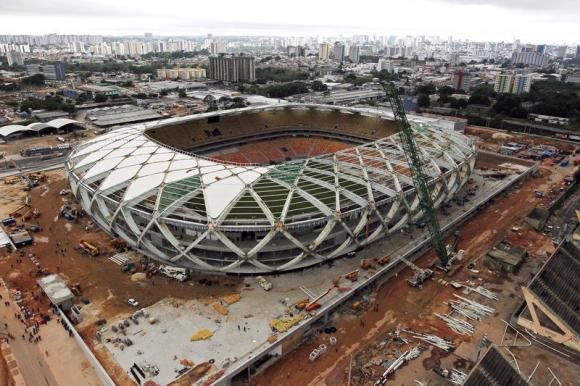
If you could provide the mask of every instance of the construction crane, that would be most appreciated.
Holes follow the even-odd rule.
[[[394,117],[400,128],[400,136],[406,159],[410,168],[414,185],[419,199],[420,207],[422,210],[430,233],[433,246],[441,262],[444,267],[448,265],[449,258],[437,217],[428,183],[428,177],[423,167],[425,163],[414,137],[413,130],[407,119],[404,107],[400,97],[396,86],[392,83],[388,83],[384,86],[388,98],[391,104]]]

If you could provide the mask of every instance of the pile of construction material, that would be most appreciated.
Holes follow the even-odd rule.
[[[453,330],[459,334],[464,335],[472,336],[474,334],[475,328],[472,324],[463,320],[454,317],[448,314],[443,314],[434,313],[435,316],[442,320]]]
[[[403,329],[404,332],[411,334],[413,338],[417,339],[439,348],[447,352],[454,348],[454,345],[452,341],[430,334],[424,334],[408,330]]]
[[[453,300],[448,303],[449,307],[456,313],[465,317],[471,320],[475,320],[479,321],[483,317],[491,315],[495,312],[495,309],[472,300],[467,299],[456,294],[453,295],[460,300]]]

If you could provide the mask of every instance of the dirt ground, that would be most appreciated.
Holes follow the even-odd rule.
[[[457,347],[466,342],[461,351],[471,355],[484,330],[494,343],[498,343],[505,328],[501,319],[509,320],[509,316],[521,299],[520,286],[530,280],[531,273],[542,265],[546,255],[553,251],[553,245],[550,239],[522,225],[522,220],[533,207],[545,203],[534,195],[535,190],[548,190],[559,184],[569,170],[542,166],[538,177],[529,179],[488,206],[461,227],[458,248],[465,250],[464,267],[471,262],[475,263],[477,275],[464,268],[457,270],[452,278],[437,270],[434,279],[419,290],[409,287],[406,280],[413,275],[411,270],[407,269],[370,295],[371,301],[366,312],[359,315],[348,313],[335,313],[333,326],[337,328],[338,345],[334,347],[329,346],[329,335],[321,333],[312,342],[301,346],[252,379],[252,385],[346,385],[349,362],[353,359],[351,385],[373,385],[385,369],[369,362],[377,352],[376,344],[399,326],[452,339]],[[464,282],[468,280],[481,283],[501,294],[500,301],[488,305],[496,308],[496,314],[480,323],[473,338],[456,334],[434,316],[433,312],[446,313],[447,307],[443,303],[452,298],[457,291],[447,284],[450,280]],[[529,250],[529,257],[524,269],[516,276],[507,276],[490,267],[483,257],[489,249],[504,238]],[[473,363],[468,360],[430,347],[420,357],[398,371],[394,379],[398,384],[411,385],[435,365],[441,363],[441,358],[448,357],[459,363],[453,367],[464,369]],[[580,369],[561,358],[537,349],[541,359],[558,369],[561,380],[576,380],[575,375]],[[331,348],[313,363],[308,358],[310,352],[323,342]],[[428,252],[417,260],[417,265],[424,267],[431,265],[435,258],[434,252]],[[522,368],[529,368],[530,374],[536,362],[537,355],[526,360],[519,358]],[[396,354],[381,349],[379,358],[396,359]],[[443,384],[442,380],[434,378],[429,384]],[[516,224],[520,227],[516,232],[511,229]],[[365,366],[365,374],[360,370]]]
[[[36,269],[29,256],[36,255],[45,273],[59,273],[69,285],[79,283],[82,291],[81,299],[88,303],[84,306],[88,316],[77,328],[91,347],[96,329],[95,324],[97,320],[134,312],[134,308],[126,304],[128,299],[133,297],[146,307],[166,298],[191,299],[199,299],[211,302],[222,296],[240,292],[241,279],[222,276],[194,275],[192,279],[185,283],[179,283],[166,277],[156,276],[151,280],[132,282],[130,274],[121,272],[120,266],[106,259],[115,253],[110,244],[111,238],[92,224],[88,217],[82,217],[76,222],[68,221],[58,216],[59,209],[65,202],[74,203],[72,196],[60,196],[59,191],[69,187],[62,171],[49,172],[48,190],[42,185],[29,192],[30,206],[40,212],[41,216],[28,221],[41,226],[42,231],[34,234],[34,245],[26,247],[15,253],[0,252],[0,275],[5,278],[11,288],[22,291],[30,308],[36,311],[32,320],[41,320],[43,315],[47,313],[50,305],[48,300],[41,292],[36,283],[37,278]],[[21,191],[23,183],[12,185],[0,184],[0,195],[6,204],[1,206],[4,215],[21,206],[25,195]],[[104,352],[96,351],[97,355],[111,373],[119,385],[132,384],[125,378],[123,369],[117,368]],[[90,257],[76,248],[81,240],[87,240],[98,246],[102,253],[97,257]],[[22,223],[22,218],[18,218],[18,223]]]

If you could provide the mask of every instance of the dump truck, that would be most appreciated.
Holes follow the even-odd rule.
[[[79,244],[79,249],[94,257],[99,255],[99,250],[96,246],[91,243],[87,241],[81,240]]]

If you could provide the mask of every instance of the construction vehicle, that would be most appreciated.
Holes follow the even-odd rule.
[[[420,270],[416,270],[414,276],[409,279],[408,282],[411,286],[415,287],[419,287],[426,281],[432,277],[433,273],[433,271],[429,269],[418,269]]]
[[[270,291],[272,288],[272,283],[268,281],[262,276],[257,276],[256,279],[257,283],[266,291]]]
[[[99,249],[94,245],[87,241],[81,240],[79,244],[79,249],[94,257],[99,255]]]
[[[20,181],[20,177],[16,176],[8,176],[4,178],[4,183],[8,185],[12,185],[15,184]]]
[[[303,298],[305,299],[301,299],[294,303],[293,305],[296,309],[301,310],[305,309],[306,307],[310,302],[311,301],[307,298]]]
[[[314,299],[307,305],[306,304],[305,311],[307,312],[311,312],[321,307],[321,306],[318,302],[327,295],[329,294],[333,287],[330,287],[329,289]]]
[[[355,282],[358,281],[359,273],[359,271],[357,270],[350,272],[346,274],[345,273],[345,278],[351,281],[351,282]]]
[[[426,164],[415,140],[415,136],[414,131],[407,119],[405,110],[397,89],[397,87],[391,82],[385,85],[386,94],[390,102],[395,119],[399,126],[401,143],[412,175],[413,184],[418,196],[421,210],[429,229],[433,246],[443,266],[447,266],[449,260],[443,240],[442,234],[437,217],[428,183],[429,181],[428,174],[422,168]]]
[[[121,271],[124,272],[131,272],[135,267],[135,263],[133,262],[125,262],[121,267]]]
[[[367,270],[370,269],[374,267],[372,260],[368,259],[363,259],[360,261],[360,265],[361,269]]]
[[[26,209],[27,205],[23,205],[13,211],[9,213],[9,217],[15,217],[13,218],[20,217],[23,215],[19,212],[22,211],[25,207]]]
[[[391,259],[390,256],[387,255],[382,257],[377,260],[377,263],[382,266],[386,265]]]
[[[183,268],[176,267],[168,265],[160,265],[159,268],[159,272],[163,274],[180,282],[183,282],[189,279],[189,275],[187,269]]]

